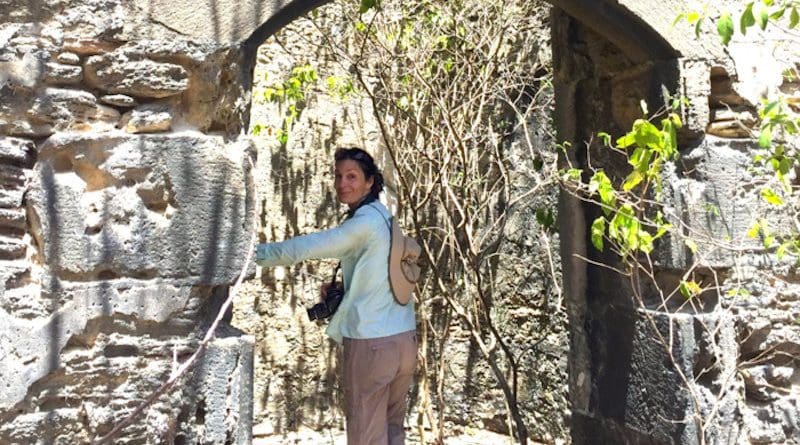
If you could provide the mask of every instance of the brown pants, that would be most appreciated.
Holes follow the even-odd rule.
[[[406,396],[412,382],[416,366],[417,350],[416,334],[413,330],[391,336],[373,339],[344,339],[343,383],[345,396],[347,445],[403,445],[405,440],[404,423],[406,407]]]

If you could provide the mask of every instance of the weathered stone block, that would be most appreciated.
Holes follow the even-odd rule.
[[[22,189],[25,185],[27,177],[25,169],[10,165],[4,165],[0,164],[0,185],[6,190],[11,190]]]
[[[197,133],[182,133],[159,136],[130,136],[120,131],[105,135],[61,134],[53,136],[42,145],[29,198],[35,219],[34,229],[45,260],[57,275],[71,279],[97,279],[101,273],[121,277],[146,273],[155,276],[177,278],[193,277],[200,283],[212,285],[232,282],[237,275],[249,240],[246,222],[252,220],[252,200],[247,191],[249,168],[249,141],[226,143],[222,137],[207,136]]]
[[[126,95],[120,94],[116,94],[112,95],[105,95],[100,97],[100,101],[113,106],[127,108],[136,106],[138,104],[136,100],[132,97]]]
[[[7,437],[13,437],[15,443],[25,444],[46,443],[62,443],[55,438],[63,435],[87,442],[91,441],[85,434],[81,434],[82,412],[76,408],[63,408],[54,410],[20,415],[13,423],[0,425],[0,435]]]
[[[192,292],[191,282],[176,280],[171,281],[126,279],[88,283],[72,283],[53,279],[43,284],[43,291],[60,300],[61,304],[50,316],[28,319],[18,318],[16,313],[0,312],[0,343],[4,358],[0,363],[0,374],[6,384],[0,386],[0,412],[5,410],[22,400],[32,383],[56,370],[60,365],[59,354],[72,336],[83,333],[89,321],[103,316],[120,315],[134,316],[139,320],[163,322],[186,307]],[[38,300],[38,296],[33,296],[31,304]]]
[[[120,123],[121,128],[128,133],[150,133],[167,131],[171,128],[173,117],[168,107],[161,105],[149,105],[149,104],[130,111],[123,116]]]
[[[0,236],[0,260],[11,260],[23,258],[25,256],[27,245],[20,240]],[[0,234],[2,234],[1,230]]]
[[[715,421],[703,425],[707,437],[728,437],[736,426],[728,424],[736,411],[736,395],[730,388],[737,353],[732,318],[728,316],[671,314],[614,307],[607,307],[592,313],[586,321],[591,352],[592,392],[589,411],[574,413],[573,440],[577,443],[595,443],[596,437],[607,437],[610,443],[699,443],[700,426],[694,422],[716,409]],[[717,399],[717,394],[724,394],[722,399]]]
[[[24,209],[8,209],[0,208],[0,227],[9,227],[15,229],[24,230],[26,221]]]
[[[29,122],[26,120],[21,120],[15,116],[5,116],[0,108],[0,132],[10,136],[31,137],[46,137],[53,133],[52,126],[44,124],[34,123]]]
[[[83,90],[56,88],[46,88],[33,99],[33,104],[25,112],[24,116],[32,125],[39,124],[43,126],[47,135],[59,130],[86,130],[90,129],[101,130],[110,129],[120,118],[119,112],[109,107],[99,105],[96,98],[93,94]],[[21,104],[17,104],[18,109]]]
[[[757,190],[765,184],[753,174],[750,150],[754,149],[755,141],[721,139],[714,136],[706,136],[700,144],[684,154],[674,170],[668,167],[664,175],[665,214],[671,221],[684,226],[701,251],[703,264],[712,267],[732,267],[734,259],[727,250],[718,248],[713,242],[729,243],[737,249],[747,248],[757,251],[763,249],[762,240],[751,238],[746,234],[758,217],[765,215],[774,215],[772,229],[778,231],[787,228],[790,220],[779,217],[775,206],[771,206],[762,199]],[[660,246],[656,260],[662,266],[673,268],[690,268],[695,258],[682,239],[667,239]]]
[[[64,39],[63,49],[69,52],[74,53],[80,56],[88,56],[102,54],[112,52],[117,46],[117,44],[93,38],[89,38],[73,37],[71,36]]]
[[[4,184],[2,188],[0,188],[0,208],[9,209],[18,208],[22,206],[25,189],[20,186],[12,186]]]
[[[253,397],[253,380],[254,338],[250,336],[234,336],[216,339],[210,343],[193,376],[193,384],[198,386],[198,401],[202,406],[203,418],[194,421],[205,426],[198,432],[193,443],[210,444],[228,443],[238,445],[249,445],[252,441]]]
[[[82,0],[78,2],[72,1],[70,7],[57,16],[59,22],[68,33],[82,35],[93,35],[102,36],[111,41],[121,30],[125,22],[125,12],[122,0]]]
[[[0,162],[24,166],[29,166],[32,164],[33,156],[35,150],[33,142],[28,140],[23,139],[0,136]]]
[[[27,114],[32,118],[42,122],[54,123],[52,122],[64,122],[76,119],[85,119],[92,115],[96,112],[97,101],[95,96],[87,91],[55,88],[46,88],[44,92],[35,99],[33,105]]]
[[[81,66],[76,66],[50,62],[46,64],[44,79],[45,82],[52,84],[65,84],[69,85],[73,84],[77,84],[81,82],[83,77]]]
[[[81,63],[80,57],[77,54],[69,52],[62,52],[56,56],[56,59],[59,63],[71,65],[80,65]]]
[[[108,55],[99,55],[90,57],[85,64],[85,74],[88,82],[92,85],[105,91],[140,97],[162,98],[178,94],[188,89],[188,73],[182,66],[169,63],[162,63],[149,60],[130,60],[125,54],[117,53]]]
[[[744,382],[748,397],[760,402],[767,402],[779,399],[782,395],[786,393],[785,387],[790,386],[791,382],[790,380],[794,372],[794,368],[782,366],[776,366],[772,364],[750,366],[742,370]]]
[[[234,3],[223,2],[214,4],[200,3],[190,0],[148,0],[149,11],[151,20],[169,24],[169,26],[183,34],[203,40],[213,40],[223,42],[241,42],[251,35],[254,31],[270,17],[276,14],[282,9],[287,9],[303,7],[303,2],[287,0],[280,0],[268,2],[261,0],[244,0]]]

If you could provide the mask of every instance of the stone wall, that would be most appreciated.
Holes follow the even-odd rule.
[[[685,125],[679,137],[681,158],[665,170],[666,214],[682,233],[700,243],[693,252],[679,235],[664,240],[652,256],[654,271],[652,285],[635,286],[633,281],[598,264],[618,265],[612,254],[597,252],[588,241],[587,227],[600,211],[565,193],[561,199],[561,219],[576,222],[562,228],[565,287],[570,316],[570,397],[573,405],[572,436],[579,443],[683,443],[800,443],[798,339],[797,270],[791,259],[777,260],[774,249],[763,249],[763,239],[748,237],[748,230],[759,216],[766,215],[776,232],[796,222],[796,202],[777,209],[766,204],[757,192],[771,181],[769,173],[754,166],[752,159],[758,145],[751,135],[758,130],[756,111],[763,98],[783,93],[797,96],[795,83],[780,74],[798,65],[797,38],[773,26],[766,37],[757,31],[737,36],[724,51],[711,24],[695,39],[686,23],[670,28],[673,18],[692,6],[687,2],[625,2],[603,9],[618,21],[578,21],[556,9],[552,17],[559,137],[579,147],[571,161],[582,167],[604,168],[615,179],[627,174],[625,159],[590,141],[599,130],[621,135],[641,113],[638,100],[646,99],[652,111],[663,103],[661,86],[690,100],[680,109]],[[672,290],[688,276],[711,288],[689,303],[679,293],[667,299],[658,290]],[[625,27],[651,30],[653,36],[641,36],[637,42],[611,44],[620,37],[608,31]],[[659,38],[670,50],[634,51]],[[738,11],[736,2],[726,2],[718,8]],[[788,137],[786,144],[797,147],[797,138]]]
[[[3,3],[0,10],[0,226],[0,443],[85,443],[104,434],[171,375],[179,361],[188,359],[242,267],[255,217],[251,168],[256,155],[252,143],[240,135],[248,113],[247,67],[237,42],[178,33],[169,18],[152,16],[145,2],[107,0]],[[191,377],[184,380],[174,392],[160,399],[113,443],[250,443],[253,338],[224,325]]]

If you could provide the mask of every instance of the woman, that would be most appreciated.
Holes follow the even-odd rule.
[[[388,278],[388,262],[390,246],[389,211],[377,199],[383,188],[383,179],[370,154],[358,148],[339,149],[335,154],[335,189],[338,200],[349,207],[348,215],[344,222],[332,229],[275,243],[261,244],[257,246],[256,261],[260,266],[288,265],[310,258],[336,258],[341,261],[345,295],[325,331],[333,340],[344,345],[342,382],[344,389],[348,445],[403,445],[405,434],[403,427],[406,408],[406,394],[412,381],[416,363],[417,342],[415,332],[416,325],[413,302],[402,307],[393,297]]]

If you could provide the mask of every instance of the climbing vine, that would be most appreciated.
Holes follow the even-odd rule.
[[[673,111],[666,118],[662,119],[659,128],[647,119],[637,119],[628,133],[617,139],[615,145],[611,146],[611,136],[606,133],[599,134],[607,148],[624,153],[632,170],[617,190],[603,170],[595,171],[589,181],[587,193],[589,198],[598,198],[603,214],[595,219],[591,226],[591,241],[598,250],[603,250],[605,237],[613,243],[616,249],[624,258],[640,252],[649,253],[653,250],[653,242],[664,235],[671,227],[658,211],[652,220],[644,220],[648,209],[647,202],[650,193],[654,191],[655,199],[659,200],[661,196],[661,169],[664,163],[675,160],[678,156],[676,131],[682,125],[679,116]],[[580,177],[576,173],[569,173],[570,178]]]
[[[253,126],[252,132],[254,136],[259,136],[265,131],[269,134],[273,134],[281,144],[286,144],[291,130],[305,100],[308,89],[312,87],[318,79],[317,71],[309,64],[292,67],[291,74],[286,80],[271,85],[256,93],[256,99],[258,103],[271,103],[277,105],[281,111],[282,121],[280,128],[276,129],[257,123]],[[267,74],[264,74],[265,80],[267,80]]]

